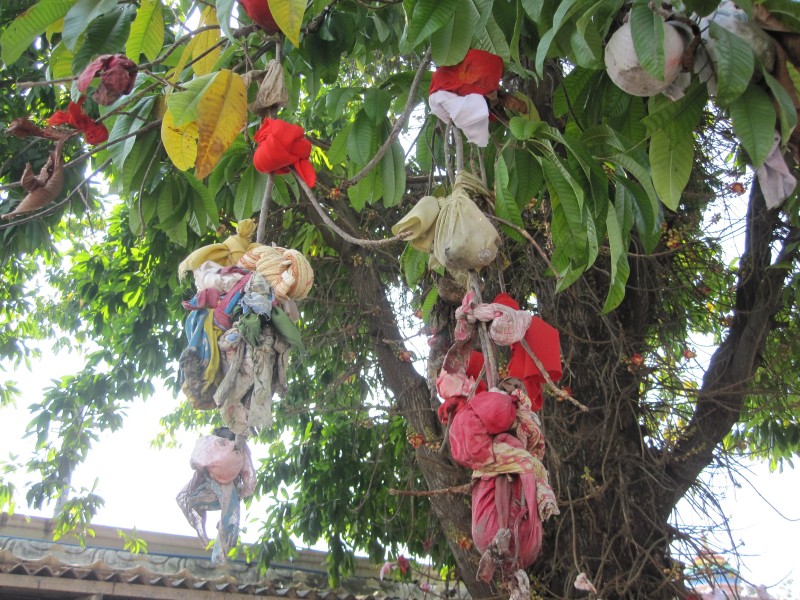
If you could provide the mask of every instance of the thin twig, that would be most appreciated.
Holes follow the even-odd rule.
[[[431,58],[431,53],[430,48],[428,48],[418,69],[410,89],[406,106],[402,114],[394,124],[392,130],[384,143],[377,152],[361,171],[343,183],[340,187],[344,188],[352,186],[360,181],[376,166],[399,136],[400,132],[410,117],[411,113],[416,105],[415,100],[423,75],[426,70]]]
[[[405,231],[394,237],[381,240],[359,239],[348,234],[338,227],[322,207],[311,189],[300,176],[294,168],[290,168],[298,183],[303,190],[322,219],[324,223],[343,239],[348,242],[363,247],[377,247],[404,240],[412,233],[409,231]]]
[[[267,216],[269,212],[269,210],[274,182],[274,176],[270,173],[267,178],[264,194],[262,200],[258,223],[257,231],[256,242],[261,244],[265,243],[266,227]]]
[[[526,230],[505,219],[492,215],[487,215],[490,219],[494,220],[515,230],[528,240],[547,265],[554,273],[556,272],[554,267],[550,261],[547,255],[541,247]]]
[[[579,402],[563,389],[556,386],[549,374],[540,360],[533,352],[524,337],[520,343],[535,364],[545,380],[545,385],[550,393],[554,394],[558,399],[568,401],[584,412],[588,412],[589,408],[585,405]]]
[[[488,389],[491,390],[497,386],[497,362],[494,353],[492,342],[488,332],[488,327],[486,322],[478,321],[478,331],[486,366],[486,380]],[[477,272],[475,270],[469,269],[468,274],[470,285],[475,295],[475,299],[477,303],[482,303],[480,288]]]

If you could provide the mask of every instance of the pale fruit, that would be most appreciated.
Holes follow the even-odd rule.
[[[637,57],[633,43],[630,23],[626,22],[612,35],[607,44],[605,54],[605,63],[607,72],[614,83],[624,91],[634,96],[653,96],[663,91],[672,83],[682,70],[682,60],[685,48],[684,38],[671,26],[664,24],[665,59],[664,80],[657,79],[643,69]]]

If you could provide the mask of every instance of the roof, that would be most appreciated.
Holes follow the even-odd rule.
[[[311,600],[356,600],[368,597],[422,598],[422,594],[416,585],[378,581],[376,567],[368,560],[358,561],[355,576],[342,583],[346,591],[326,589],[325,553],[303,549],[295,561],[274,564],[262,576],[255,565],[235,560],[221,566],[212,564],[209,552],[200,548],[196,538],[138,531],[136,536],[148,542],[147,554],[135,554],[125,551],[115,528],[95,526],[95,537],[88,539],[84,548],[76,540],[52,541],[52,522],[48,519],[2,514],[0,518],[0,597],[8,600],[53,599],[150,599],[231,600],[248,597]]]

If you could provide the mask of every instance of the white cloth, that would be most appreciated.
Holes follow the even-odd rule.
[[[763,163],[756,171],[758,179],[767,207],[771,209],[778,207],[791,195],[796,186],[796,180],[786,163],[780,148],[780,135],[776,132],[773,146]]]
[[[469,94],[463,97],[448,91],[440,90],[429,95],[430,110],[445,123],[452,123],[465,134],[469,142],[474,143],[480,147],[484,147],[488,144],[489,136],[489,111],[486,99],[481,94]]]

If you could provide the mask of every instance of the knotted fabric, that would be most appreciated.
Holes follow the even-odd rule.
[[[300,251],[274,246],[263,246],[256,249],[247,256],[246,260],[257,257],[255,268],[272,286],[276,298],[283,301],[288,299],[299,300],[305,298],[312,287],[314,278],[313,270],[305,256]]]
[[[222,266],[235,266],[247,251],[261,245],[251,241],[256,227],[255,221],[251,219],[244,219],[238,223],[236,234],[229,237],[221,243],[213,244],[200,248],[191,253],[179,266],[179,278],[183,278],[187,271],[199,268],[207,261],[212,261]]]
[[[48,120],[48,125],[70,125],[83,133],[86,140],[89,144],[96,145],[105,142],[108,138],[109,133],[106,127],[101,123],[95,121],[85,113],[82,107],[86,96],[81,96],[78,102],[70,102],[66,110],[56,111]]]
[[[455,312],[457,322],[455,334],[456,339],[464,339],[470,335],[466,329],[473,327],[478,321],[490,323],[489,328],[490,337],[497,345],[508,346],[517,342],[523,338],[532,320],[532,315],[526,311],[521,311],[501,303],[479,304],[475,303],[475,293],[471,291],[465,295],[460,307]]]
[[[279,119],[272,119],[266,118],[254,137],[258,146],[254,155],[254,167],[261,172],[275,174],[286,174],[290,172],[290,167],[294,167],[299,175],[309,187],[314,187],[316,180],[316,174],[309,159],[312,147],[311,143],[304,137],[304,131],[302,127]]]
[[[429,94],[441,90],[452,92],[459,95],[476,94],[487,96],[498,90],[504,67],[502,58],[492,53],[477,49],[470,49],[463,60],[456,65],[439,67],[432,76]]]

